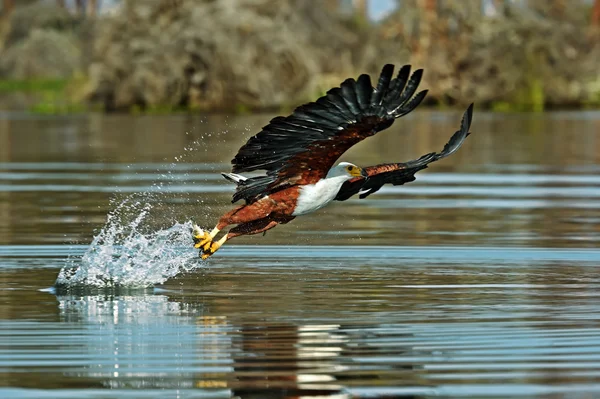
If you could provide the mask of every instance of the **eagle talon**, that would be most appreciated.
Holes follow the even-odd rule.
[[[200,248],[202,252],[206,252],[210,250],[210,247],[213,242],[210,238],[209,240],[205,241],[206,242],[199,243],[199,247],[196,248]]]
[[[198,249],[199,248],[205,249],[211,243],[212,239],[211,235],[207,232],[202,230],[198,225],[194,225],[192,231],[192,236],[194,243],[194,248]]]
[[[199,249],[206,250],[212,242],[212,238],[211,237],[207,235],[208,236],[201,238],[203,239],[198,238],[194,238],[194,248]]]
[[[220,245],[217,244],[219,243],[214,242],[210,242],[202,248],[202,253],[201,258],[204,260],[211,256],[212,255],[219,249]]]
[[[201,257],[204,260],[211,256],[212,255],[224,244],[228,237],[225,234],[220,240],[211,242],[207,245],[203,247]]]

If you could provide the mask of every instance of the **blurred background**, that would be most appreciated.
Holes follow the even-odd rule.
[[[3,0],[0,24],[0,107],[48,113],[80,112],[92,110],[133,112],[210,111],[242,112],[288,108],[313,99],[346,78],[363,72],[377,73],[384,63],[410,64],[426,70],[424,86],[430,89],[428,105],[445,106],[476,102],[480,108],[505,111],[556,108],[593,107],[600,106],[600,0],[327,0],[317,3],[294,0]]]

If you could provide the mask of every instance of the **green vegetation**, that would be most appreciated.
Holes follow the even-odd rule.
[[[68,85],[69,81],[65,79],[28,79],[26,80],[0,80],[0,93],[11,93],[15,92],[30,93],[44,93],[53,92],[51,93],[63,92]]]
[[[491,110],[498,112],[540,112],[544,111],[546,103],[542,79],[536,78],[532,78],[528,85],[516,91],[514,97],[509,101],[495,101],[491,103]]]
[[[0,95],[8,96],[13,95],[27,95],[28,108],[31,112],[51,115],[56,114],[79,113],[91,110],[93,107],[85,102],[80,100],[73,94],[80,91],[86,80],[84,76],[80,74],[68,79],[42,79],[38,78],[34,79],[10,80],[0,80]]]
[[[69,97],[69,88],[74,82],[66,79],[25,79],[23,80],[0,80],[0,95],[6,96],[23,94],[27,95],[27,103],[30,111],[43,114],[59,114],[85,112],[88,108],[84,103],[77,101],[72,101]]]
[[[41,100],[35,103],[30,107],[30,111],[41,114],[54,115],[86,112],[90,110],[88,106],[82,103],[77,103],[69,101],[63,92],[43,92]]]

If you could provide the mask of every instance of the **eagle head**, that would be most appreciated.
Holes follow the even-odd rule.
[[[345,162],[340,162],[340,163],[331,168],[327,174],[327,178],[338,177],[346,177],[346,181],[356,177],[362,177],[366,178],[367,176],[366,172],[361,168],[351,163]]]

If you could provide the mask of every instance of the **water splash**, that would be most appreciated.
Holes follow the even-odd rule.
[[[55,286],[62,288],[88,287],[95,288],[143,288],[162,283],[183,271],[189,271],[199,266],[197,251],[192,248],[191,231],[191,222],[183,223],[176,223],[171,227],[152,232],[146,232],[143,223],[152,209],[152,204],[130,197],[117,206],[108,216],[107,222],[100,232],[94,239],[85,254],[79,258],[70,258],[58,275]]]
[[[172,189],[173,184],[184,186],[191,182],[186,179],[181,180],[181,174],[172,175],[171,170],[175,170],[182,162],[197,158],[199,152],[209,152],[202,137],[186,147],[184,153],[177,157],[164,174],[162,172],[160,181],[153,182],[151,191],[132,194],[123,200],[117,196],[110,198],[111,211],[108,215],[106,224],[92,242],[83,257],[70,257],[60,272],[54,286],[55,290],[72,291],[83,289],[87,294],[92,289],[109,290],[122,293],[151,287],[160,284],[182,272],[190,271],[202,265],[197,250],[193,249],[191,236],[192,222],[182,223],[174,222],[175,216],[169,206],[169,200],[180,199],[192,203],[186,191],[182,193]],[[156,223],[163,225],[174,223],[171,227],[157,230]],[[202,198],[196,198],[194,203],[203,204]],[[227,130],[215,134],[226,134]],[[208,211],[210,207],[202,207]]]

